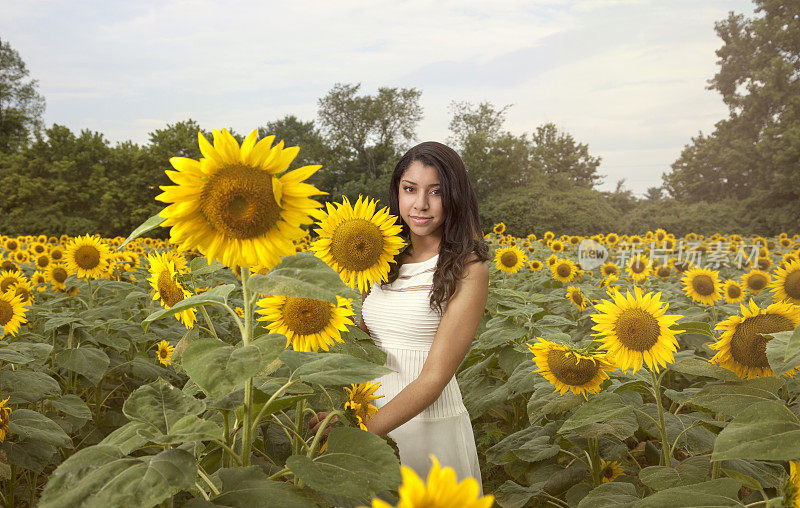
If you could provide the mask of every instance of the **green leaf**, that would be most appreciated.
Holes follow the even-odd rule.
[[[667,366],[669,369],[679,373],[697,376],[709,377],[725,381],[739,381],[740,379],[734,372],[714,364],[709,363],[707,360],[694,356],[692,357],[679,360],[674,363]]]
[[[387,357],[387,353],[376,346],[373,340],[367,334],[357,327],[350,327],[347,331],[342,332],[341,336],[344,342],[336,344],[332,351],[337,353],[348,354],[356,358],[380,365],[384,365]]]
[[[791,331],[778,332],[764,335],[772,335],[772,340],[767,341],[766,350],[766,355],[769,363],[776,375],[780,375],[792,370],[800,366],[800,325]]]
[[[82,375],[95,385],[99,384],[105,374],[110,362],[108,355],[103,351],[99,349],[91,347],[79,347],[61,351],[54,357],[54,363],[63,368]]]
[[[363,499],[371,498],[373,493],[397,488],[402,482],[400,471],[400,464],[391,447],[379,436],[360,429],[349,427],[334,427],[329,435],[327,452],[313,459],[303,455],[292,455],[286,460],[286,465],[303,483],[316,490],[336,494],[345,493],[350,496]]]
[[[526,442],[520,448],[511,449],[518,459],[531,463],[541,461],[555,456],[560,452],[560,448],[559,444],[553,442],[549,436],[538,436]]]
[[[561,433],[591,424],[605,422],[611,419],[632,411],[624,401],[621,396],[615,393],[607,392],[601,392],[579,407],[564,423],[559,431]]]
[[[521,508],[527,505],[531,498],[541,493],[545,482],[539,482],[529,486],[520,485],[511,480],[507,480],[493,493],[498,505],[504,508]]]
[[[201,275],[213,273],[225,267],[225,265],[216,260],[209,262],[208,258],[204,257],[198,257],[191,260],[190,265],[190,270],[193,275]]]
[[[49,359],[53,346],[46,343],[39,343],[19,341],[20,342],[14,342],[6,346],[7,349],[11,349],[20,353],[28,357],[33,358],[35,363],[42,365]]]
[[[29,363],[33,361],[33,358],[30,357],[12,349],[4,344],[0,349],[0,361],[3,361],[21,365]],[[0,333],[2,333],[2,327],[0,327]]]
[[[69,449],[73,448],[73,443],[71,439],[60,426],[45,416],[35,411],[24,409],[18,409],[13,411],[10,421],[10,434],[43,442],[56,446]]]
[[[11,403],[18,403],[22,401],[29,403],[35,403],[44,398],[49,397],[57,397],[61,395],[61,388],[57,381],[45,373],[19,369],[20,370],[0,370],[0,392],[5,396],[12,395]]]
[[[126,455],[146,445],[149,441],[138,433],[140,430],[152,428],[149,425],[140,421],[131,421],[126,424],[114,430],[99,443],[101,445],[113,445],[119,448]]]
[[[76,452],[60,465],[51,475],[38,504],[39,508],[53,508],[67,506],[153,506],[183,490],[193,487],[197,474],[197,464],[192,454],[180,449],[169,449],[152,456],[136,457],[125,456],[115,445],[95,445]]]
[[[499,324],[491,327],[482,332],[473,347],[477,349],[492,349],[506,344],[510,344],[520,338],[526,336],[527,330],[523,327],[516,325],[509,320],[507,320]]]
[[[0,449],[5,452],[8,464],[40,473],[54,460],[54,455],[58,455],[55,460],[60,461],[61,457],[56,447],[48,443],[29,439],[23,439],[15,442],[8,439],[0,444]]]
[[[762,490],[761,484],[754,478],[744,474],[737,471],[720,468],[728,476],[736,480],[744,486],[752,490]]]
[[[764,488],[777,488],[780,484],[785,471],[781,465],[775,463],[758,461],[746,459],[737,459],[733,460],[726,460],[721,462],[721,468],[727,471],[735,471],[752,478],[759,482]]]
[[[800,447],[800,421],[794,413],[781,403],[768,401],[756,403],[740,412],[720,433],[717,437],[711,459],[715,461],[729,459],[744,458],[762,460],[797,460]]]
[[[314,508],[318,505],[310,494],[284,481],[272,481],[256,466],[249,467],[229,468],[220,469],[217,473],[222,481],[222,489],[221,494],[212,499],[215,505],[239,508]]]
[[[340,386],[352,383],[360,383],[374,380],[386,374],[394,372],[392,369],[353,357],[349,355],[334,353],[314,353],[285,350],[280,355],[280,360],[290,359],[295,362],[302,358],[302,363],[294,372],[294,376],[305,382]]]
[[[641,500],[637,496],[636,490],[633,484],[620,482],[611,482],[602,484],[589,492],[581,501],[578,505],[578,508],[612,507],[619,508],[627,508],[632,507]]]
[[[682,322],[684,323],[673,324],[670,328],[674,330],[683,330],[688,333],[699,334],[705,335],[710,337],[714,337],[710,327],[709,323],[705,322]]]
[[[701,407],[716,413],[721,413],[734,417],[754,404],[759,402],[780,400],[776,394],[783,381],[775,378],[758,378],[750,380],[737,382],[728,382],[721,384],[707,385],[694,395],[687,399],[686,404]]]
[[[235,347],[211,337],[197,338],[188,341],[181,359],[182,366],[191,379],[208,395],[219,398],[226,396],[245,383],[247,379],[266,371],[284,350],[287,338],[279,334],[268,334],[259,337],[246,346]]]
[[[90,410],[86,403],[78,396],[74,394],[68,394],[56,399],[50,400],[50,402],[54,409],[61,411],[71,416],[87,420],[93,418]]]
[[[272,295],[315,299],[337,304],[336,295],[346,297],[353,292],[341,279],[337,272],[311,252],[302,252],[295,255],[282,258],[282,262],[269,271],[266,275],[260,274],[253,275],[248,281],[248,287],[254,292],[264,295]]]
[[[204,402],[186,394],[162,379],[158,380],[150,384],[141,386],[130,395],[123,405],[123,412],[129,419],[143,422],[158,430],[162,434],[168,434],[175,423],[186,415],[196,415],[202,412],[205,408]]]
[[[158,227],[166,219],[157,214],[150,217],[133,231],[115,250],[119,251],[132,240],[149,231]]]
[[[166,316],[169,316],[181,311],[200,306],[215,304],[221,305],[226,303],[228,295],[237,287],[233,284],[224,284],[213,288],[202,293],[194,295],[181,301],[169,308],[160,309],[146,317],[142,322],[142,326],[145,332],[146,332],[151,322]]]
[[[198,441],[223,440],[223,431],[218,424],[203,419],[191,414],[189,414],[173,423],[166,434],[154,431],[151,427],[142,428],[138,430],[139,435],[154,443],[161,445],[170,445]]]
[[[684,486],[675,487],[663,490],[645,498],[636,504],[636,508],[661,508],[667,506],[676,508],[683,507],[711,506],[715,507],[730,506],[744,506],[738,501],[739,482],[729,478],[721,478],[705,482]]]
[[[705,480],[710,469],[710,461],[708,457],[703,456],[688,458],[675,467],[659,466],[652,466],[642,469],[639,473],[639,478],[642,483],[655,490],[663,490],[672,487],[688,485],[699,483]]]

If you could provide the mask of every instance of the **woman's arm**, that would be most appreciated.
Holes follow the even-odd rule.
[[[450,299],[441,320],[426,360],[420,375],[380,409],[367,424],[367,430],[382,437],[411,419],[435,402],[454,375],[469,349],[486,306],[488,295],[489,269],[487,263],[470,263],[465,268],[466,276],[458,282],[456,290]]]

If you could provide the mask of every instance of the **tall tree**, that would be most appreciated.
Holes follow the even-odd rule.
[[[413,141],[417,124],[422,118],[422,109],[418,102],[422,92],[414,88],[379,88],[376,95],[357,95],[361,85],[336,83],[326,96],[318,100],[318,112],[319,122],[330,146],[342,149],[357,161],[358,165],[371,178],[377,178],[381,172],[387,171],[387,163],[392,160],[401,149],[403,143]]]
[[[449,125],[452,135],[448,140],[459,148],[464,148],[470,135],[481,135],[487,139],[492,139],[501,134],[506,112],[513,104],[508,104],[498,109],[491,102],[485,101],[475,105],[466,101],[451,101],[449,108],[452,116]]]
[[[37,92],[38,80],[28,79],[29,72],[24,62],[17,51],[6,41],[0,40],[0,152],[11,152],[27,144],[33,133],[42,127],[42,115],[44,111],[44,98]]]
[[[571,134],[559,131],[555,124],[547,123],[537,127],[532,136],[532,152],[533,164],[541,170],[546,176],[565,176],[568,180],[591,189],[603,179],[596,172],[602,158],[589,154],[588,145],[583,143],[577,143]]]

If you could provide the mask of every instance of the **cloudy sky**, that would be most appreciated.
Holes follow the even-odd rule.
[[[530,132],[545,122],[554,122],[603,159],[599,171],[606,178],[600,188],[612,190],[620,178],[637,196],[661,182],[661,175],[698,131],[708,132],[728,113],[718,93],[704,88],[717,69],[715,51],[723,44],[712,28],[731,11],[753,17],[753,3],[741,0],[645,0],[339,1],[262,2],[193,0],[179,1],[1,1],[0,36],[21,54],[47,101],[45,122],[102,132],[112,143],[125,140],[146,143],[149,131],[192,117],[205,128],[231,127],[242,133],[290,113],[308,121],[316,118],[317,102],[336,83],[362,83],[362,92],[372,94],[381,86],[421,89],[424,118],[417,129],[418,141],[443,140],[449,135],[450,101],[491,102],[498,106],[511,104],[505,128],[514,133]]]

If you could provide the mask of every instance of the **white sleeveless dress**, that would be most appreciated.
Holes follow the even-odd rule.
[[[398,279],[385,289],[374,283],[362,307],[362,317],[376,345],[387,353],[386,366],[396,371],[374,380],[382,384],[375,394],[385,396],[372,402],[379,410],[406,386],[419,376],[440,322],[439,314],[430,309],[429,300],[433,282],[433,275],[439,254],[428,260],[416,263],[406,263],[400,267]],[[398,443],[401,464],[410,467],[425,481],[432,466],[429,454],[434,454],[442,467],[454,468],[458,482],[469,476],[476,479],[483,495],[481,475],[471,421],[454,375],[436,401],[406,423],[387,434]]]

